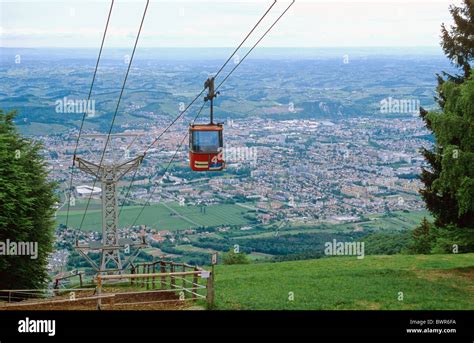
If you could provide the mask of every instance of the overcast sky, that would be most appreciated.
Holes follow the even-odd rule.
[[[308,1],[297,0],[288,13],[262,42],[261,46],[274,47],[380,47],[384,46],[403,47],[432,47],[439,46],[440,24],[452,22],[448,9],[450,4],[461,2],[456,0],[438,0],[356,1],[322,0]],[[140,47],[223,47],[236,46],[274,0],[234,1],[175,1],[151,0],[139,43]],[[0,47],[99,47],[111,1],[79,1],[75,0],[61,1],[0,1]],[[116,0],[105,45],[109,47],[132,47],[146,1],[132,1]],[[289,4],[289,0],[279,0],[254,36],[246,45],[250,45],[270,26],[272,22]]]

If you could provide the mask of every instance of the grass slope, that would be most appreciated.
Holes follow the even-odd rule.
[[[337,257],[314,260],[244,265],[216,266],[216,304],[218,309],[286,310],[294,309],[317,310],[352,309],[424,310],[435,309],[474,309],[474,254],[461,254],[459,255],[413,255],[367,256],[363,259],[359,260],[354,257]],[[289,301],[290,291],[294,294],[294,301]],[[403,301],[398,300],[399,292],[403,292]]]

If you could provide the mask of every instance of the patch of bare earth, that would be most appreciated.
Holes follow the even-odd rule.
[[[101,294],[101,310],[181,310],[191,308],[194,304],[191,300],[187,301],[181,301],[175,292],[150,292],[144,291],[142,292],[116,293],[105,293]],[[98,296],[89,294],[88,295],[78,294],[74,300],[70,300],[68,296],[58,296],[45,300],[32,299],[14,303],[0,305],[0,310],[93,310],[97,309]]]
[[[360,309],[369,310],[378,310],[382,307],[381,306],[379,303],[364,301],[361,300],[356,302],[357,306],[356,308]]]
[[[421,270],[417,271],[417,277],[431,281],[443,280],[447,280],[455,282],[457,280],[467,281],[468,284],[466,288],[465,284],[462,288],[471,292],[474,292],[474,267],[463,267],[465,268],[443,269],[435,269]]]

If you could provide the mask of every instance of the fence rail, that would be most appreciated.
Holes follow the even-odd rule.
[[[206,301],[208,307],[212,307],[214,303],[214,276],[212,272],[183,263],[177,263],[170,261],[157,261],[149,263],[143,263],[132,265],[129,274],[105,275],[98,274],[95,279],[95,288],[70,288],[0,290],[0,308],[12,308],[32,306],[61,306],[88,301],[88,304],[96,302],[98,309],[107,307],[112,309],[117,306],[122,307],[163,303],[175,303],[179,304],[189,301],[195,302],[199,299]],[[122,282],[130,282],[130,291],[117,291],[116,284]],[[70,297],[59,299],[54,297],[59,295]]]
[[[72,278],[78,277],[79,279],[79,284],[82,289],[83,285],[83,275],[84,273],[80,271],[80,272],[73,274],[62,276],[56,276],[54,279],[54,287],[55,289],[59,289],[61,285],[61,281],[68,280],[69,280]]]
[[[70,288],[66,289],[10,289],[0,290],[0,300],[10,303],[14,301],[17,302],[23,300],[37,299],[44,298],[49,298],[53,297],[62,293],[67,294],[67,293],[85,291],[94,291],[94,288]]]
[[[179,301],[190,300],[185,297],[187,293],[193,302],[199,299],[205,299],[209,307],[214,306],[214,277],[212,273],[201,268],[183,263],[177,263],[170,261],[157,261],[149,263],[142,263],[131,266],[130,270],[130,274],[106,275],[97,275],[97,293],[101,294],[107,286],[107,282],[121,280],[129,280],[132,286],[141,287],[151,290],[157,293],[166,292],[179,293]],[[98,309],[102,307],[101,299],[98,299],[97,305]],[[143,304],[160,302],[159,301],[142,301]],[[205,280],[204,284],[199,282]],[[166,302],[172,300],[162,300]]]

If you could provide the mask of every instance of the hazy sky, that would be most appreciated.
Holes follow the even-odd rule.
[[[358,1],[320,0],[308,1],[296,0],[295,4],[262,42],[261,46],[274,47],[324,47],[439,46],[440,23],[452,23],[448,9],[450,4],[461,2],[456,0],[436,0]],[[139,47],[223,47],[236,46],[274,0],[232,1],[177,1],[151,0],[139,43]],[[76,1],[0,1],[0,47],[99,47],[111,1]],[[106,43],[106,47],[132,47],[146,1],[115,0]],[[259,34],[265,31],[291,1],[279,0],[253,38],[249,40],[247,46],[254,43]]]

